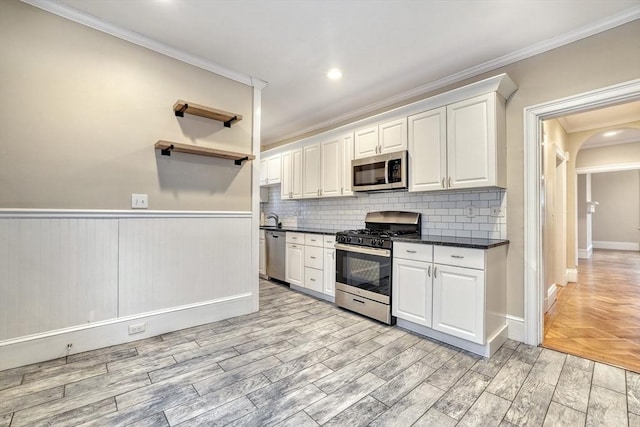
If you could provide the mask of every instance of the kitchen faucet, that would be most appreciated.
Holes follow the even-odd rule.
[[[273,218],[275,221],[275,226],[278,227],[280,223],[279,222],[279,216],[276,214],[272,212],[268,214],[266,218],[268,219]]]

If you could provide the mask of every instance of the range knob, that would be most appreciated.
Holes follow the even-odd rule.
[[[362,237],[359,237],[358,239],[358,243],[361,244],[363,244],[364,240]]]
[[[376,238],[372,239],[371,244],[372,242],[372,246],[376,246],[378,245],[380,240],[378,239],[374,239]]]
[[[347,237],[347,242],[350,243],[351,243],[352,239],[351,237]]]

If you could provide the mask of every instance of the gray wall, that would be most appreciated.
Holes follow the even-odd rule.
[[[149,208],[167,210],[251,210],[251,164],[238,167],[229,160],[175,153],[172,157],[161,156],[153,146],[160,139],[184,143],[190,143],[237,152],[251,153],[252,88],[62,18],[16,0],[1,0],[0,5],[0,116],[0,208],[115,209],[130,209],[131,192],[149,194]],[[181,119],[174,116],[172,107],[178,98],[242,114],[244,119],[229,129],[215,121],[188,115]]]
[[[591,174],[592,194],[592,200],[600,202],[592,216],[593,241],[639,243],[640,239],[640,191],[640,170],[630,170],[626,171],[597,173]]]

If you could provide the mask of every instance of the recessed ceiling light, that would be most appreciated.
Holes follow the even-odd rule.
[[[329,70],[327,74],[327,77],[332,80],[337,80],[341,78],[342,76],[342,72],[340,69],[336,68],[333,68]]]
[[[603,136],[607,137],[611,137],[616,135],[620,132],[616,131],[608,131],[603,134]]]

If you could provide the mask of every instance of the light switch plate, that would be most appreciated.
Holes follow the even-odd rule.
[[[147,209],[148,207],[148,195],[146,194],[132,194],[131,197],[131,205],[132,209]]]

